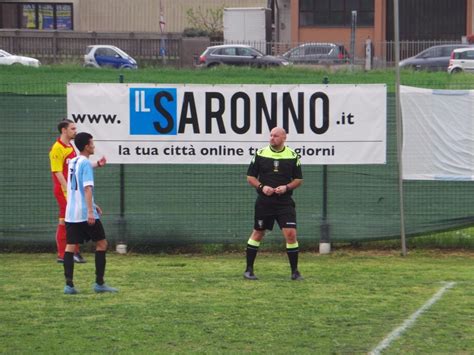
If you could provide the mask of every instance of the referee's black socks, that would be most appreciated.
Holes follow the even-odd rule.
[[[250,238],[249,238],[246,250],[246,258],[247,264],[246,271],[253,270],[253,268],[254,263],[260,244],[261,243]]]
[[[297,241],[295,243],[291,244],[286,243],[286,248],[289,261],[292,273],[296,272],[298,268],[298,261],[299,245]]]

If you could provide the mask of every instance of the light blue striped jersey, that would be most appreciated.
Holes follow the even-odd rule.
[[[67,201],[65,221],[71,223],[83,222],[87,221],[87,207],[84,188],[91,185],[93,190],[94,186],[94,179],[92,163],[85,157],[81,155],[69,161],[68,171],[67,196]],[[94,192],[92,198],[94,215],[95,219],[100,219],[94,201]]]

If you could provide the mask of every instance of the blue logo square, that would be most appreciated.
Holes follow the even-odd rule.
[[[177,135],[177,88],[130,88],[130,135]]]

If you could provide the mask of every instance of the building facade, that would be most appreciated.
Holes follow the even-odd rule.
[[[37,0],[33,1],[21,0],[11,1],[0,0],[0,28],[11,29],[56,30],[70,30],[82,32],[161,32],[160,17],[164,16],[164,32],[183,32],[184,28],[191,27],[187,14],[189,8],[205,14],[208,9],[215,9],[227,7],[267,7],[267,0],[132,0],[68,0],[64,1],[54,0]]]
[[[63,31],[107,33],[115,32],[130,33],[181,33],[185,29],[193,26],[188,15],[189,10],[206,14],[211,10],[233,7],[269,7],[272,11],[272,19],[273,41],[285,44],[281,47],[291,47],[303,42],[333,42],[343,44],[348,48],[351,40],[351,14],[353,10],[357,11],[357,24],[355,33],[356,57],[364,56],[364,44],[367,39],[372,40],[375,58],[388,58],[386,43],[394,40],[393,0],[132,0],[38,0],[34,1],[20,0],[0,0],[0,29],[58,30]],[[461,41],[461,38],[474,33],[474,0],[399,0],[400,41]]]
[[[381,56],[383,49],[383,42],[394,40],[393,0],[287,0],[291,15],[291,42],[329,42],[348,43],[351,35],[351,10],[357,10],[356,43],[364,43],[366,39],[371,39],[374,45],[375,56]],[[473,0],[399,0],[399,17],[400,41],[425,41],[434,40],[461,41],[462,37],[474,33],[474,15]]]

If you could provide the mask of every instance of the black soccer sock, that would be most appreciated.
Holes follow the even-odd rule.
[[[291,272],[294,273],[298,268],[298,260],[299,246],[298,242],[296,242],[292,244],[286,244],[286,248],[289,261],[291,269]]]
[[[74,253],[72,252],[68,252],[66,251],[64,255],[64,263],[63,263],[65,279],[66,281],[66,285],[71,286],[69,287],[74,287],[73,281],[74,265],[74,258],[73,260]]]
[[[250,238],[247,245],[246,252],[246,257],[247,263],[246,270],[253,269],[254,262],[256,258],[260,243],[259,241],[256,241]]]
[[[96,277],[96,283],[100,285],[104,285],[104,278],[106,262],[106,251],[96,251],[95,253],[95,257]]]

